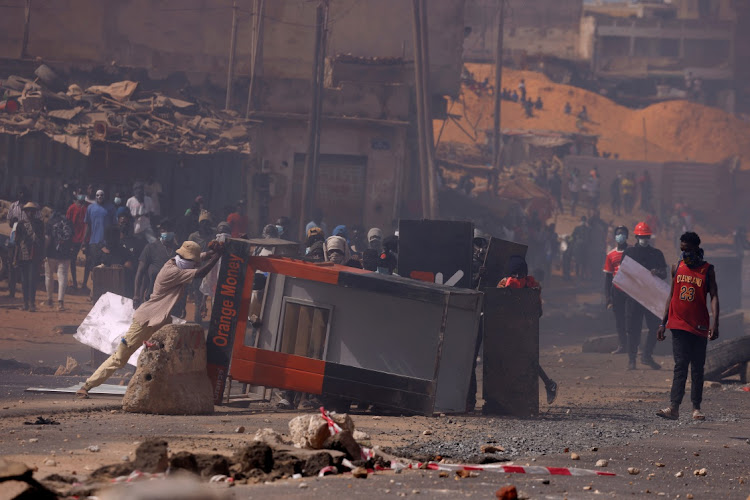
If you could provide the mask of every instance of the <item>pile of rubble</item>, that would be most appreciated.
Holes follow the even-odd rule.
[[[169,477],[188,477],[210,483],[241,484],[253,484],[285,479],[331,475],[347,472],[358,478],[367,477],[369,470],[390,468],[392,463],[383,456],[363,447],[369,438],[366,434],[355,430],[352,420],[347,414],[325,414],[325,418],[320,414],[298,416],[289,422],[289,440],[269,428],[258,430],[250,442],[242,446],[231,456],[214,453],[172,452],[166,440],[155,438],[142,442],[137,447],[134,459],[99,467],[86,478],[62,474],[53,474],[39,481],[32,478],[33,470],[21,463],[0,461],[0,482],[10,481],[21,482],[29,493],[57,498],[53,495],[81,497],[93,495],[115,483],[129,483],[147,479],[157,479]],[[331,431],[331,423],[337,431]]]
[[[141,90],[137,82],[127,80],[104,85],[96,85],[83,88],[79,84],[66,82],[45,64],[36,69],[34,80],[14,75],[0,81],[0,133],[23,135],[33,132],[40,132],[59,142],[67,144],[86,155],[90,154],[92,141],[103,141],[122,144],[130,148],[188,154],[206,154],[222,152],[250,153],[249,128],[254,121],[243,119],[233,110],[214,110],[206,104],[165,96],[158,92]]]

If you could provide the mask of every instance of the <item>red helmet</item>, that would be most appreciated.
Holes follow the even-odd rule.
[[[644,222],[640,222],[635,226],[634,235],[637,236],[650,236],[652,235],[652,231],[648,224]]]

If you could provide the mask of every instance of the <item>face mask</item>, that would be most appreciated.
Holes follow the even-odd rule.
[[[78,200],[80,201],[84,201],[85,199],[85,195],[83,194],[79,194],[77,197]]]
[[[174,239],[175,233],[173,232],[162,232],[160,236],[162,241],[170,241]]]
[[[329,255],[329,261],[334,263],[335,264],[339,264],[343,263],[344,255],[338,252],[330,252]]]
[[[697,251],[686,251],[682,252],[681,257],[683,261],[686,265],[690,266],[694,266],[698,265],[702,262],[703,258],[703,253],[702,249]]]
[[[624,234],[619,234],[615,236],[615,240],[617,244],[624,244],[627,240],[627,236]]]
[[[276,225],[277,230],[279,237],[284,233],[284,227],[280,225]]]
[[[114,198],[114,202],[116,205],[120,205],[122,203],[122,199],[120,197],[116,197]]]
[[[644,247],[645,247],[649,246],[650,240],[647,238],[638,238],[638,242],[639,246]]]
[[[175,262],[178,268],[183,270],[190,269],[194,269],[196,265],[197,264],[193,261],[184,259],[183,259],[179,255],[175,256]]]

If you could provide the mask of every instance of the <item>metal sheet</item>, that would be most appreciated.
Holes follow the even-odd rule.
[[[622,262],[613,282],[616,286],[659,318],[663,316],[669,295],[670,291],[670,284],[651,274],[652,273],[629,257],[625,257]]]
[[[539,378],[538,374],[539,352],[539,319],[540,311],[539,291],[532,289],[485,288],[483,368],[483,397],[485,401],[484,412],[491,414],[513,415],[523,417],[537,414],[539,403]]]
[[[128,386],[122,385],[103,384],[99,386],[89,390],[89,394],[124,396]],[[81,383],[73,386],[62,388],[31,387],[26,389],[26,392],[55,393],[65,393],[74,394],[84,385]]]
[[[221,260],[221,267],[218,278],[206,343],[207,351],[207,372],[214,388],[214,401],[217,405],[221,402],[224,390],[224,386],[232,355],[233,344],[238,323],[242,325],[241,331],[244,337],[244,330],[247,323],[247,307],[245,307],[244,319],[242,302],[247,291],[247,302],[249,307],[249,292],[247,280],[248,260],[250,253],[250,246],[246,241],[231,239],[226,244],[225,252]]]
[[[428,220],[400,220],[399,225],[399,252],[398,271],[401,276],[464,288],[471,287],[473,226],[471,222]]]

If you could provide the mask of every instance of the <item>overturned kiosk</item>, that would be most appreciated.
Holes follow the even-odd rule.
[[[465,412],[479,337],[484,334],[484,344],[497,352],[484,351],[485,376],[489,364],[492,380],[484,382],[485,407],[497,413],[519,413],[527,416],[538,412],[538,390],[535,365],[538,361],[538,316],[526,314],[525,302],[532,302],[524,290],[488,290],[488,294],[461,285],[456,277],[468,272],[466,283],[470,282],[471,269],[445,272],[453,280],[443,285],[443,273],[430,268],[410,271],[407,275],[421,279],[382,274],[328,263],[316,264],[288,257],[255,255],[251,241],[232,239],[227,244],[218,277],[207,341],[207,365],[216,404],[222,403],[227,379],[245,384],[306,393],[422,415]],[[471,265],[471,223],[458,226],[459,240],[467,243],[467,263]],[[489,322],[480,320],[487,308],[494,310]],[[409,253],[409,248],[401,246],[399,263]],[[409,228],[401,229],[402,242],[408,242]],[[498,386],[511,388],[499,396]]]

